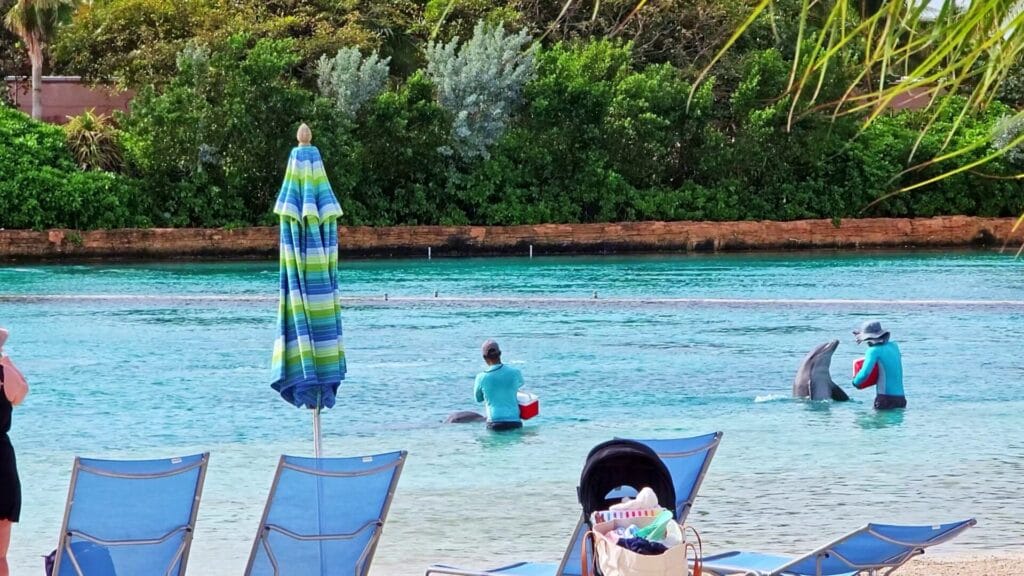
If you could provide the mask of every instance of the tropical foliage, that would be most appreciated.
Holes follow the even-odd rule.
[[[260,40],[253,42],[247,36],[236,36],[213,48],[192,42],[177,58],[178,74],[164,90],[145,88],[135,99],[131,114],[124,117],[124,141],[129,174],[139,177],[160,210],[157,221],[168,225],[218,225],[262,221],[275,195],[281,166],[267,159],[286,159],[292,143],[282,136],[295,133],[296,121],[308,107],[313,95],[299,87],[289,73],[300,58],[289,40]]]
[[[15,75],[29,76],[30,71],[27,61],[27,56],[17,35],[5,26],[0,26],[0,77]],[[0,0],[0,18],[9,12],[16,0]],[[5,91],[0,91],[0,102],[6,101],[7,95]]]
[[[524,87],[534,74],[532,50],[527,48],[531,38],[523,31],[510,35],[499,25],[492,26],[479,22],[472,35],[460,48],[457,37],[446,44],[432,43],[427,46],[426,54],[427,62],[426,72],[436,85],[440,104],[453,115],[452,139],[455,152],[463,158],[488,157],[488,148],[501,138],[512,114],[520,103]]]
[[[0,228],[94,228],[144,226],[152,224],[145,215],[151,212],[146,196],[140,193],[139,183],[122,175],[99,171],[80,171],[65,144],[65,135],[61,128],[38,122],[10,108],[0,106],[0,157]]]
[[[67,73],[82,75],[90,79],[115,81],[130,87],[168,83],[176,73],[176,54],[192,40],[213,47],[238,34],[245,34],[254,40],[294,40],[296,65],[291,72],[309,79],[319,58],[336,54],[340,48],[357,47],[368,51],[377,50],[384,57],[391,57],[395,66],[415,67],[417,48],[407,33],[419,19],[419,10],[414,0],[314,0],[299,2],[283,0],[95,0],[80,7],[72,24],[63,31],[53,51]]]
[[[69,19],[77,4],[77,0],[16,0],[7,10],[3,20],[6,27],[18,37],[26,50],[31,67],[32,91],[32,114],[34,118],[41,118],[43,114],[41,96],[45,50],[55,35],[58,28]]]
[[[75,117],[71,117],[64,127],[68,146],[79,167],[85,170],[95,170],[118,171],[122,166],[122,154],[120,142],[120,135],[108,116],[102,114],[98,115],[91,109]]]
[[[380,59],[376,52],[364,59],[357,48],[343,48],[332,58],[322,55],[316,66],[317,83],[320,93],[335,102],[335,109],[347,119],[352,120],[364,104],[382,91],[388,78],[388,66],[390,58]]]
[[[82,117],[74,133],[119,144],[120,163],[83,153],[82,138],[65,143],[58,154],[88,190],[156,225],[237,225],[271,223],[270,209],[298,123],[310,123],[349,224],[512,224],[659,219],[743,220],[956,214],[1006,216],[1024,213],[1020,19],[1009,0],[975,1],[959,12],[912,1],[710,0],[379,0],[319,0],[305,3],[210,0],[94,0],[62,29],[53,52],[57,69],[120,82],[138,91],[131,111],[101,130]],[[0,207],[13,206],[39,185],[63,189],[44,162],[8,158],[3,170],[20,165],[19,186],[0,184]],[[40,203],[27,203],[16,220],[23,226],[51,225]],[[132,217],[79,217],[82,226],[127,225]],[[23,119],[18,126],[33,134],[54,134],[49,128]],[[30,154],[34,149],[21,144],[0,154]]]
[[[996,125],[993,132],[993,147],[997,150],[1006,149],[1005,157],[1009,161],[1021,167],[1024,167],[1024,143],[1020,143],[1020,138],[1024,133],[1024,118],[1017,116],[1012,117],[1008,116],[1001,119]]]

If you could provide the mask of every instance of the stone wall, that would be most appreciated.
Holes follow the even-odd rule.
[[[1015,249],[1024,242],[1024,225],[1013,234],[1014,218],[943,217],[926,219],[864,219],[844,220],[836,227],[829,219],[786,222],[648,222],[595,224],[553,224],[498,227],[473,226],[341,227],[342,256],[369,257],[425,256],[429,247],[437,257],[509,254],[526,255],[532,244],[535,255],[554,254],[652,252],[699,252],[794,249],[832,249],[991,246],[1010,245]],[[36,231],[0,230],[0,259],[13,260],[74,259],[277,258],[277,227],[234,229],[132,229],[80,232],[65,230]]]

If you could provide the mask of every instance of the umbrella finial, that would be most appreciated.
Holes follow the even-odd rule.
[[[312,135],[311,131],[309,127],[306,123],[302,123],[298,129],[297,136],[298,143],[301,145],[310,145],[312,139]]]

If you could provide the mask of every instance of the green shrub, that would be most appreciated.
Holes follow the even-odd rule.
[[[582,44],[560,44],[537,53],[537,78],[526,87],[527,105],[513,129],[495,146],[490,159],[451,178],[452,196],[471,222],[486,224],[520,224],[550,222],[591,222],[670,217],[682,208],[665,206],[664,193],[697,176],[707,119],[713,102],[710,85],[701,89],[687,110],[690,88],[677,70],[666,64],[634,72],[630,45],[605,41]]]
[[[295,145],[295,128],[312,111],[313,94],[299,87],[289,72],[298,60],[290,41],[260,40],[251,44],[246,36],[237,36],[212,49],[192,43],[178,58],[178,74],[163,92],[151,87],[141,91],[123,122],[125,147],[131,173],[142,179],[156,205],[163,224],[178,226],[214,226],[237,222],[263,223],[268,220],[290,148]]]
[[[148,200],[141,194],[138,182],[120,175],[101,171],[81,172],[65,146],[65,136],[62,128],[35,121],[19,111],[0,106],[0,139],[5,145],[0,148],[0,228],[24,228],[41,229],[54,227],[84,229],[150,226]]]
[[[359,124],[353,128],[351,137],[355,143],[347,169],[335,171],[331,178],[351,179],[350,195],[343,198],[347,222],[377,225],[453,223],[466,223],[466,216],[446,194],[449,160],[441,154],[441,149],[449,144],[450,123],[444,111],[434,100],[433,86],[423,73],[416,73],[398,90],[385,92],[367,106]],[[336,155],[330,164],[343,160]]]
[[[604,40],[564,41],[523,51],[525,35],[513,36],[481,24],[472,49],[433,45],[427,67],[386,88],[384,65],[365,65],[354,48],[323,61],[324,98],[301,80],[328,44],[332,55],[349,40],[302,27],[319,8],[304,4],[297,19],[269,17],[282,7],[244,1],[240,13],[267,16],[250,30],[240,15],[213,23],[194,19],[172,28],[138,60],[112,60],[125,74],[159,80],[140,90],[129,113],[119,119],[124,175],[78,169],[82,167],[117,168],[116,155],[100,152],[117,134],[87,116],[68,129],[81,137],[73,158],[60,128],[35,123],[8,108],[0,111],[0,226],[38,228],[155,225],[232,227],[277,222],[271,211],[299,122],[309,123],[348,224],[517,224],[643,220],[837,219],[861,216],[923,217],[944,214],[1007,216],[1024,212],[1024,197],[1017,152],[889,198],[893,191],[972,165],[1021,132],[1018,125],[999,121],[1016,113],[1001,103],[961,116],[962,98],[943,111],[886,113],[865,128],[858,117],[832,117],[785,96],[793,55],[772,48],[778,37],[797,33],[781,11],[777,30],[764,24],[691,96],[692,66],[660,51],[677,31],[639,49],[633,43]],[[430,26],[442,22],[441,39],[480,17],[491,23],[503,12],[476,0],[457,1],[448,16],[440,12],[448,3],[427,2]],[[163,34],[158,22],[179,10],[162,0],[120,1],[130,21],[145,24],[147,38]],[[822,99],[835,98],[847,88],[851,67],[836,66],[821,81]],[[578,15],[567,15],[566,24],[548,38],[591,38]],[[107,2],[85,9],[85,23],[101,24],[119,13]],[[359,5],[399,14],[412,5],[405,0],[363,4]],[[96,48],[88,25],[67,37]],[[220,13],[225,4],[181,8],[190,14]],[[320,46],[272,39],[294,31]],[[854,45],[837,62],[859,63]],[[603,5],[593,27],[611,23]],[[708,39],[684,38],[698,53]],[[131,34],[128,26],[110,28],[113,38]],[[349,28],[332,15],[329,30]],[[518,23],[536,16],[530,11],[514,15]],[[939,163],[924,161],[964,149]],[[393,42],[379,39],[368,49]],[[172,46],[177,58],[164,58]]]

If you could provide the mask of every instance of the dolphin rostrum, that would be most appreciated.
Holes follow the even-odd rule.
[[[808,353],[799,366],[793,385],[793,396],[815,400],[823,400],[848,401],[849,397],[839,386],[834,383],[830,375],[830,367],[832,356],[838,345],[839,340],[834,340],[817,346]]]
[[[470,411],[458,411],[451,414],[445,419],[444,423],[449,424],[471,423],[478,422],[482,422],[486,420],[484,416],[476,412]]]

